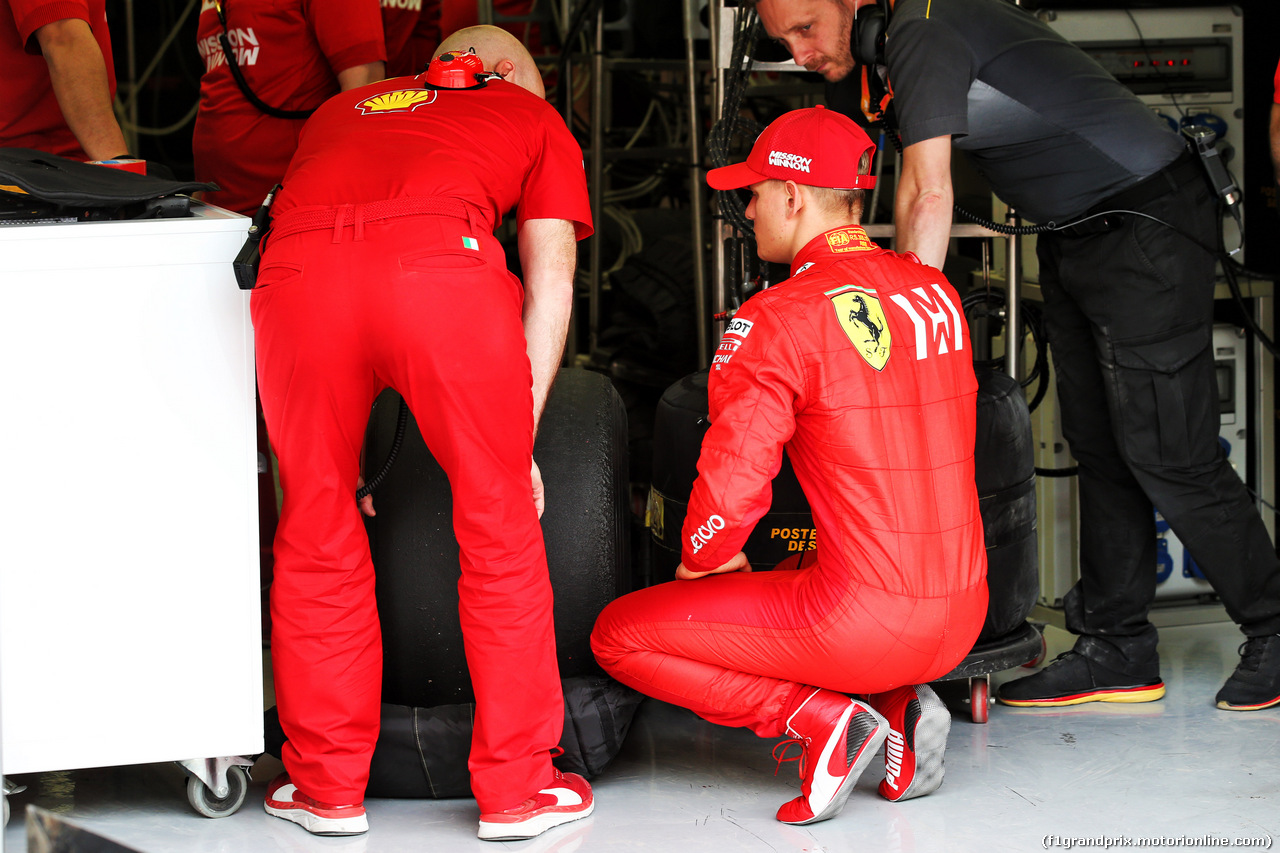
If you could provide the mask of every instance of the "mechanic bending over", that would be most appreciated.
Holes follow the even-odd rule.
[[[460,622],[477,705],[469,767],[484,840],[527,838],[590,813],[594,802],[587,781],[551,766],[564,717],[552,622],[552,593],[539,521],[543,485],[532,455],[534,432],[562,355],[572,298],[576,245],[592,229],[581,150],[545,96],[536,65],[518,40],[493,26],[455,32],[425,74],[375,83],[332,97],[307,122],[277,199],[251,303],[262,405],[280,464],[284,501],[274,552],[272,659],[287,772],[268,787],[266,810],[318,834],[358,834],[368,829],[363,800],[379,724],[382,651],[369,546],[355,498],[363,436],[373,399],[385,386],[397,389],[415,414],[427,445],[450,479],[461,562]],[[507,270],[503,249],[492,233],[504,213],[516,205],[524,285]]]
[[[592,636],[593,651],[609,675],[649,695],[690,709],[713,723],[747,727],[762,737],[790,736],[800,745],[801,796],[781,806],[777,820],[803,825],[839,815],[858,777],[887,736],[886,777],[878,791],[892,801],[928,794],[940,785],[950,714],[926,683],[947,673],[972,649],[987,609],[986,555],[974,475],[976,384],[966,324],[961,321],[958,296],[938,270],[875,246],[859,224],[874,144],[850,118],[820,107],[785,113],[761,133],[745,163],[712,170],[707,181],[717,189],[751,188],[748,210],[762,260],[790,263],[791,279],[755,295],[738,311],[722,339],[709,380],[709,420],[684,527],[684,545],[676,580],[626,595],[602,611]],[[811,507],[819,546],[791,560],[794,569],[754,573],[740,548],[771,502],[771,481],[780,468],[784,446]],[[844,693],[872,694],[854,701]]]
[[[1039,673],[1003,685],[998,697],[1008,705],[1049,707],[1090,701],[1145,702],[1163,697],[1155,628],[1147,617],[1156,586],[1155,505],[1190,552],[1245,635],[1240,663],[1216,696],[1217,708],[1248,711],[1280,704],[1280,564],[1257,509],[1218,442],[1219,422],[1212,341],[1214,268],[1220,214],[1200,163],[1175,132],[1085,53],[1024,10],[1002,0],[758,0],[758,9],[766,33],[786,45],[797,62],[842,86],[859,87],[870,114],[895,116],[904,149],[895,205],[898,247],[937,267],[943,264],[952,222],[951,147],[964,150],[1000,198],[1033,222],[1071,226],[1039,234],[1037,248],[1047,330],[1054,361],[1064,434],[1079,465],[1080,580],[1065,597],[1067,627],[1078,636],[1075,646]]]

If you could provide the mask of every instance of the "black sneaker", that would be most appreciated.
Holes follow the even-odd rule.
[[[1242,660],[1216,696],[1217,708],[1239,711],[1257,710],[1280,704],[1280,634],[1248,638],[1239,648]]]
[[[1003,704],[1019,707],[1053,707],[1095,702],[1141,703],[1159,700],[1165,695],[1165,686],[1158,677],[1148,680],[1136,679],[1108,669],[1072,649],[1060,655],[1048,666],[1036,674],[1006,683],[999,688],[997,699]]]

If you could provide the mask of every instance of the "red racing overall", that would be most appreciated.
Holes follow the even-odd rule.
[[[740,551],[752,528],[771,504],[771,481],[779,469],[784,445],[813,512],[818,546],[797,571],[722,574],[650,587],[617,600],[600,615],[591,641],[598,660],[613,677],[651,696],[683,706],[714,723],[748,727],[765,738],[783,734],[783,712],[806,685],[865,695],[929,681],[951,670],[972,649],[987,607],[986,560],[974,475],[976,387],[967,332],[956,293],[937,270],[877,248],[856,225],[820,234],[795,255],[791,279],[750,299],[731,322],[715,356],[709,383],[710,426],[704,440],[684,528],[683,563],[692,571],[709,572]]]
[[[550,751],[559,741],[563,716],[552,621],[552,596],[530,479],[533,439],[531,372],[521,320],[523,292],[491,230],[517,202],[519,219],[573,220],[580,238],[592,230],[580,150],[552,106],[517,86],[497,80],[478,90],[427,91],[419,78],[397,78],[334,96],[307,122],[281,191],[252,306],[262,407],[279,461],[284,501],[274,552],[272,659],[280,718],[288,739],[282,758],[294,784],[313,799],[337,804],[362,802],[378,730],[382,659],[370,550],[354,497],[364,430],[374,397],[388,385],[402,393],[452,486],[455,529],[461,552],[460,615],[466,653],[477,702],[471,758],[472,788],[483,813],[510,808],[544,785],[551,774]]]

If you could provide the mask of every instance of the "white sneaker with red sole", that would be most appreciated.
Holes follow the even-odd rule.
[[[298,824],[312,834],[324,836],[345,836],[362,834],[368,830],[367,816],[362,803],[347,805],[336,805],[319,802],[302,793],[290,780],[287,773],[282,773],[273,780],[268,787],[264,807],[267,813]]]
[[[553,827],[586,817],[592,813],[594,805],[593,793],[589,784],[582,776],[571,773],[563,773],[553,768],[554,776],[551,783],[517,806],[504,811],[481,814],[478,833],[480,839],[493,841],[520,840],[534,837]]]

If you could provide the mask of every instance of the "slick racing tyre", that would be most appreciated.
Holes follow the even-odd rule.
[[[605,376],[579,369],[561,369],[540,423],[534,454],[544,481],[547,507],[541,520],[555,600],[556,642],[561,678],[599,673],[588,643],[596,615],[628,586],[628,481],[626,416],[621,400]],[[377,515],[366,520],[377,580],[377,596],[384,646],[383,702],[421,708],[474,701],[459,625],[457,584],[460,572],[457,543],[453,533],[450,486],[410,417],[403,443],[374,497]],[[401,399],[388,390],[376,402],[366,438],[367,467],[376,474],[391,447]]]
[[[1034,455],[1030,414],[1023,389],[1015,379],[1000,371],[978,367],[977,433],[975,450],[976,476],[988,563],[989,606],[978,646],[1009,635],[1021,628],[1034,607],[1039,592]]]
[[[672,580],[681,559],[681,533],[694,480],[703,437],[708,428],[708,372],[704,370],[689,375],[670,386],[661,397],[655,413],[653,473],[647,511],[647,518],[653,541],[645,584],[650,585]],[[781,468],[773,483],[773,501],[767,514],[760,519],[743,548],[755,570],[770,569],[789,557],[809,549],[816,543],[810,509],[793,471],[788,457],[784,456]]]

